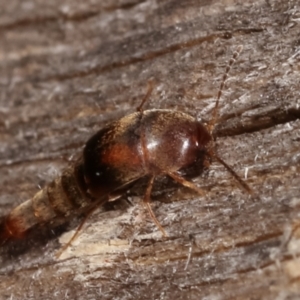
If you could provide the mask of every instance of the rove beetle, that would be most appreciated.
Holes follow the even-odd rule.
[[[217,155],[213,138],[213,132],[217,121],[219,101],[230,69],[242,50],[242,46],[239,46],[226,67],[217,96],[211,119],[208,124],[203,124],[192,116],[182,112],[164,109],[157,109],[143,110],[143,106],[149,97],[153,88],[153,82],[149,84],[148,90],[137,111],[105,126],[87,141],[81,157],[72,165],[63,170],[61,176],[55,179],[41,190],[32,198],[13,209],[7,216],[3,217],[0,226],[0,241],[4,242],[9,239],[20,238],[30,229],[40,224],[48,224],[52,226],[75,215],[86,214],[86,216],[71,239],[60,251],[59,255],[67,248],[78,234],[86,219],[94,209],[106,202],[115,200],[121,196],[138,180],[143,177],[149,178],[143,201],[151,217],[164,236],[166,236],[166,232],[154,215],[150,203],[150,196],[155,177],[160,176],[168,176],[177,182],[204,195],[204,191],[186,179],[187,175],[198,176],[204,169],[209,167],[211,160],[215,160],[222,164],[248,193],[252,194],[251,188]]]

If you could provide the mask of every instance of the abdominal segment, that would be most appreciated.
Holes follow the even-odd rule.
[[[67,221],[69,216],[81,213],[84,209],[90,205],[93,199],[88,196],[81,183],[82,180],[79,175],[78,170],[78,164],[74,167],[66,168],[61,176],[55,179],[41,190],[32,198],[28,200],[16,207],[6,216],[0,221],[0,243],[11,238],[22,238],[28,230],[40,224],[44,224],[50,226],[57,223],[58,218],[63,224],[63,219]]]

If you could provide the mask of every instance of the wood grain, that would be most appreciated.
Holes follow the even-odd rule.
[[[163,238],[140,203],[143,195],[143,183],[128,194],[133,206],[120,202],[101,208],[88,221],[80,236],[59,260],[54,255],[71,235],[80,220],[75,220],[48,238],[24,241],[22,246],[15,244],[10,248],[2,247],[0,253],[0,299],[300,299],[300,170],[299,31],[300,1],[264,1],[212,0],[116,1],[38,1],[0,0],[0,215],[5,215],[12,208],[33,196],[38,190],[60,173],[81,150],[86,140],[106,123],[134,111],[146,93],[148,80],[155,79],[156,85],[147,108],[169,108],[181,110],[208,121],[223,72],[235,49],[241,44],[245,48],[233,68],[220,104],[220,118],[216,133],[219,154],[253,189],[258,197],[253,199],[239,189],[234,179],[216,162],[208,172],[194,182],[207,191],[207,197],[200,197],[192,192],[162,179],[157,181],[152,197],[155,214],[169,234],[169,238]]]

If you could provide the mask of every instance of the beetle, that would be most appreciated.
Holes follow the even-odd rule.
[[[218,116],[218,106],[230,69],[242,50],[242,46],[238,46],[227,66],[222,79],[211,118],[208,124],[204,124],[190,115],[179,111],[164,109],[156,109],[144,110],[143,106],[150,96],[153,86],[153,82],[149,83],[148,90],[137,111],[107,125],[90,138],[87,142],[80,158],[73,164],[64,169],[61,175],[46,186],[33,197],[15,208],[0,221],[0,239],[3,241],[24,236],[27,231],[40,224],[50,224],[54,226],[75,215],[85,213],[86,216],[69,242],[63,247],[62,251],[68,247],[75,238],[88,216],[97,207],[106,202],[115,200],[121,196],[140,178],[148,177],[148,182],[143,201],[151,217],[164,236],[168,236],[155,216],[150,205],[151,193],[154,181],[157,176],[168,176],[182,185],[192,189],[203,195],[206,193],[186,178],[200,175],[204,168],[208,168],[212,160],[216,160],[224,166],[248,193],[252,193],[251,188],[217,155],[213,135]]]

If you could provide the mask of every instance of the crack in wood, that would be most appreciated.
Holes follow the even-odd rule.
[[[140,4],[145,2],[147,0],[136,0],[138,1],[126,2],[119,5],[103,6],[101,10],[91,10],[75,12],[71,14],[67,14],[57,10],[57,15],[38,15],[34,17],[23,18],[10,23],[0,24],[0,33],[7,30],[16,30],[20,28],[24,29],[24,27],[29,26],[42,26],[50,22],[56,23],[60,21],[64,21],[83,22],[90,18],[94,17],[104,12],[113,12],[117,10],[127,10],[132,8]]]

